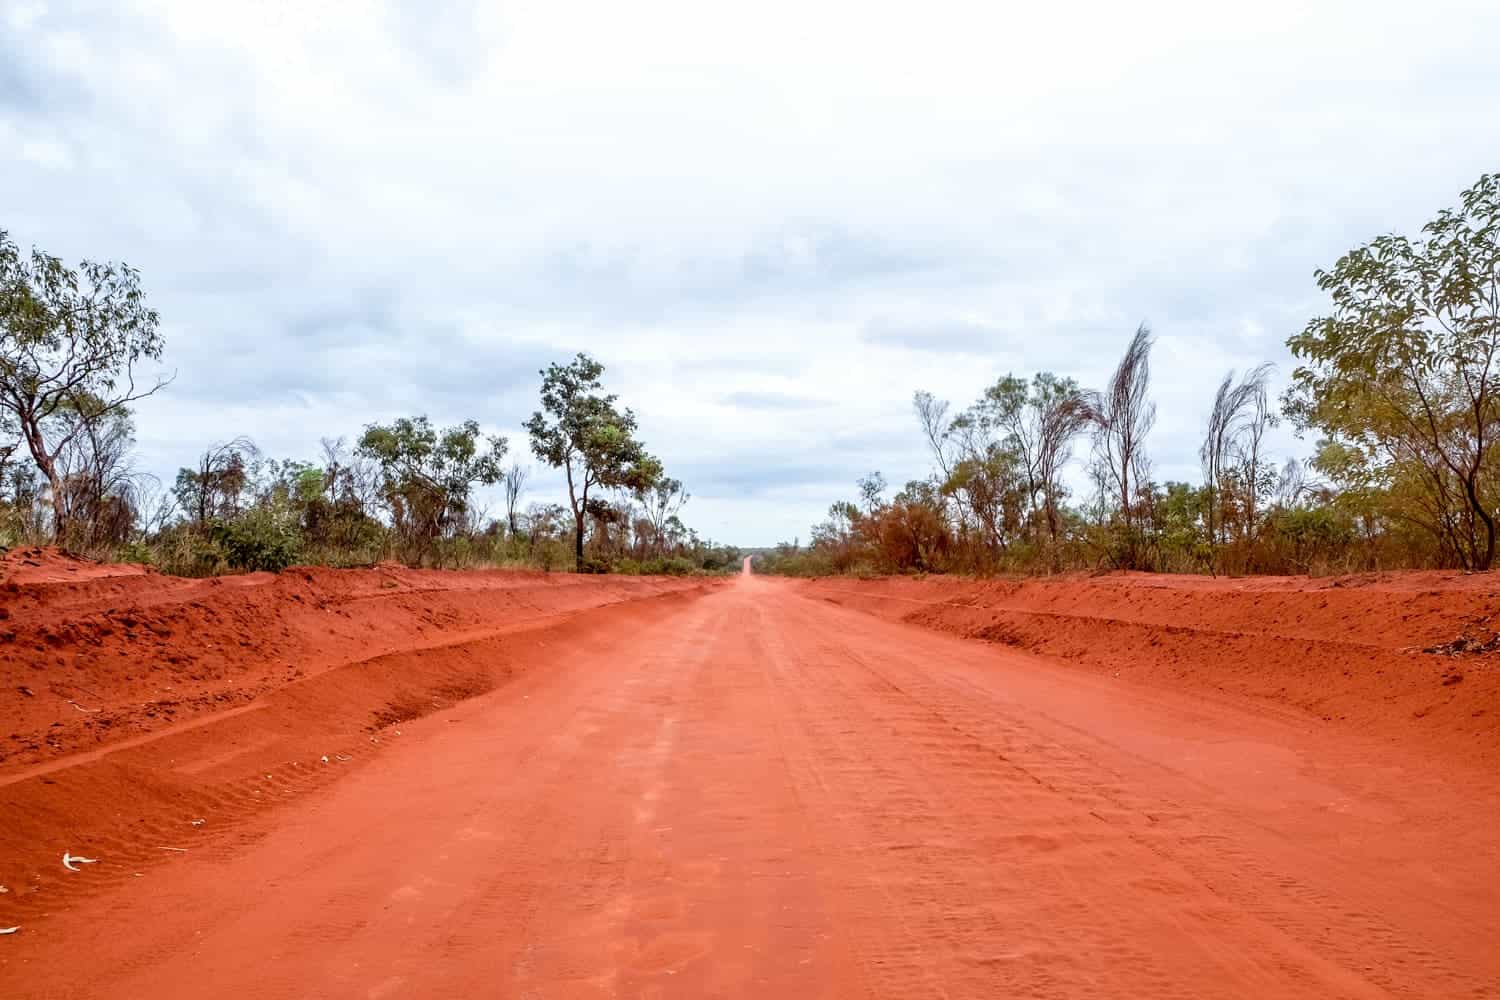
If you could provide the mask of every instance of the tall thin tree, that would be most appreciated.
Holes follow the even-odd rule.
[[[1123,527],[1123,536],[1111,557],[1123,568],[1134,569],[1142,566],[1143,547],[1137,522],[1138,494],[1148,475],[1148,465],[1144,449],[1146,438],[1155,423],[1156,407],[1149,397],[1150,371],[1150,353],[1154,338],[1144,322],[1138,328],[1105,389],[1092,394],[1089,401],[1091,415],[1095,426],[1094,445],[1104,485],[1113,495]]]

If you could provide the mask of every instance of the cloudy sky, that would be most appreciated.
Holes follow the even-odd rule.
[[[909,410],[915,388],[965,403],[1000,374],[1050,369],[1098,384],[1142,319],[1160,336],[1153,363],[1161,420],[1150,446],[1160,476],[1190,478],[1209,393],[1224,370],[1270,360],[1289,370],[1284,340],[1321,306],[1311,272],[1382,230],[1412,231],[1499,161],[1500,4],[1265,0],[1224,15],[1197,3],[978,3],[446,2],[410,0],[113,0],[97,4],[3,0],[0,4],[0,229],[68,258],[123,259],[139,267],[164,324],[174,385],[138,410],[142,465],[166,477],[210,442],[248,433],[271,455],[313,458],[320,436],[355,436],[365,423],[420,411],[443,423],[473,416],[528,453],[520,425],[534,406],[540,365],[585,349],[608,365],[607,381],[639,415],[645,440],[694,494],[686,520],[712,538],[756,546],[799,535],[871,468],[899,483],[929,468]],[[531,499],[561,499],[559,479],[539,473]]]

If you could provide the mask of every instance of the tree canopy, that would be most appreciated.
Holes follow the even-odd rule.
[[[618,396],[604,392],[601,379],[605,367],[583,352],[566,365],[552,364],[542,371],[541,408],[526,423],[532,449],[537,458],[564,472],[575,523],[575,564],[580,571],[584,566],[585,517],[590,513],[590,494],[594,489],[641,491],[653,485],[663,472],[660,464],[636,437],[637,421],[631,409],[618,407]]]
[[[111,421],[132,403],[159,390],[169,381],[163,376],[138,384],[135,369],[142,360],[159,360],[164,346],[156,311],[147,307],[137,271],[128,265],[84,261],[76,270],[37,248],[24,256],[6,232],[0,229],[0,410],[46,480],[51,493],[54,539],[68,538],[69,490],[61,460],[66,451],[97,423]]]
[[[478,422],[471,420],[439,430],[424,416],[397,419],[389,425],[373,424],[367,427],[358,444],[359,453],[377,463],[381,476],[381,495],[395,527],[420,560],[438,538],[459,525],[470,511],[470,496],[476,485],[494,485],[504,476],[502,462],[509,443],[503,436],[483,436]]]
[[[1318,284],[1332,299],[1331,312],[1313,319],[1288,344],[1302,364],[1295,370],[1284,408],[1298,427],[1323,434],[1314,466],[1345,489],[1360,495],[1382,494],[1382,514],[1413,523],[1432,533],[1459,564],[1470,569],[1489,569],[1496,553],[1495,511],[1500,494],[1495,445],[1500,429],[1500,377],[1495,369],[1500,342],[1500,174],[1487,174],[1461,196],[1460,208],[1442,210],[1414,240],[1401,235],[1383,235],[1341,257],[1330,270],[1318,272]]]

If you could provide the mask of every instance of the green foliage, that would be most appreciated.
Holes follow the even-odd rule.
[[[1303,573],[1327,573],[1350,568],[1349,555],[1357,540],[1354,523],[1349,516],[1332,504],[1309,508],[1288,508],[1275,511],[1270,517],[1262,542],[1262,548],[1280,572]]]
[[[1060,556],[1061,503],[1066,494],[1060,474],[1071,453],[1072,442],[1088,422],[1089,410],[1075,381],[1041,371],[1030,381],[1008,374],[989,387],[973,405],[945,423],[948,403],[937,403],[929,393],[917,393],[915,400],[918,415],[939,467],[932,480],[940,496],[932,502],[949,524],[964,562],[974,569],[994,569],[1042,554],[1056,564]]]
[[[862,481],[859,502],[840,501],[813,530],[811,545],[785,544],[756,560],[759,571],[797,575],[937,570],[986,573],[1118,568],[1183,572],[1316,573],[1393,566],[1449,565],[1481,570],[1495,563],[1500,476],[1500,174],[1490,174],[1462,195],[1460,207],[1440,212],[1416,240],[1389,234],[1356,249],[1317,276],[1333,307],[1288,342],[1300,362],[1282,406],[1296,428],[1320,435],[1312,467],[1324,480],[1312,481],[1296,461],[1279,470],[1263,452],[1264,433],[1279,419],[1269,406],[1266,365],[1225,378],[1215,399],[1202,450],[1205,485],[1154,482],[1143,446],[1156,414],[1149,396],[1150,332],[1142,325],[1105,389],[1093,393],[1043,372],[1029,383],[1010,374],[995,381],[972,406],[949,419],[947,404],[922,391],[914,396],[915,411],[937,467],[926,483],[911,484],[889,504]],[[1087,423],[1094,429],[1093,495],[1069,507],[1058,473],[1068,459],[1067,443]]]
[[[122,545],[112,554],[111,561],[122,563],[149,565],[153,564],[155,554],[153,548],[143,540],[133,540]]]
[[[1145,515],[1137,529],[1143,533],[1139,548],[1154,553],[1154,566],[1183,572],[1201,572],[1212,566],[1213,551],[1206,529],[1209,490],[1178,482],[1169,482],[1162,487],[1150,484],[1139,505]]]
[[[376,463],[380,471],[380,495],[391,518],[394,531],[413,562],[419,563],[433,555],[439,541],[464,527],[474,486],[497,484],[503,475],[502,461],[507,448],[506,439],[497,436],[483,437],[476,420],[441,430],[433,427],[426,416],[399,419],[388,425],[370,424],[359,440],[358,453]],[[301,485],[304,489],[314,485],[310,479]]]
[[[1224,379],[1200,449],[1204,485],[1155,481],[1144,446],[1156,413],[1149,394],[1151,334],[1141,325],[1105,388],[1093,392],[1052,373],[1001,376],[950,420],[948,404],[920,391],[913,402],[936,468],[892,493],[878,471],[858,480],[854,498],[833,503],[804,548],[797,540],[756,556],[758,571],[799,575],[1053,572],[1113,568],[1180,572],[1313,573],[1435,564],[1483,570],[1495,562],[1500,491],[1500,175],[1486,175],[1412,239],[1388,234],[1352,251],[1317,276],[1331,307],[1288,341],[1299,362],[1282,405],[1299,432],[1316,432],[1315,481],[1294,461],[1279,470],[1262,452],[1262,436],[1278,419],[1268,404],[1267,365]],[[482,434],[477,420],[438,429],[424,415],[366,427],[353,450],[327,439],[319,462],[267,460],[243,437],[209,448],[156,499],[127,461],[134,442],[129,403],[164,384],[136,385],[136,365],[160,359],[163,344],[133,268],[84,262],[76,270],[37,250],[26,256],[0,231],[0,546],[52,539],[188,575],[282,569],[300,560],[353,567],[395,557],[415,565],[530,567],[677,575],[739,572],[741,551],[697,537],[679,516],[689,494],[642,445],[635,415],[602,387],[603,366],[585,353],[541,371],[540,406],[526,423],[532,453],[565,475],[569,502],[517,508],[525,469],[502,470],[507,441]],[[1083,431],[1093,431],[1092,491],[1071,498],[1063,472]],[[474,492],[506,480],[504,520],[484,518]]]
[[[1415,241],[1399,235],[1383,235],[1341,257],[1331,270],[1318,272],[1318,284],[1331,297],[1332,312],[1314,319],[1287,343],[1301,362],[1285,400],[1285,411],[1300,429],[1313,429],[1325,436],[1316,466],[1339,487],[1380,497],[1383,516],[1419,525],[1432,534],[1448,559],[1466,568],[1485,569],[1493,563],[1496,545],[1495,507],[1500,501],[1500,474],[1494,442],[1500,435],[1500,296],[1500,175],[1488,174],[1462,195],[1460,208],[1441,211]]]
[[[173,493],[179,508],[194,524],[204,528],[213,521],[235,518],[251,499],[246,492],[252,485],[252,477],[258,454],[252,442],[242,437],[210,447],[201,455],[195,468],[181,468],[176,476]]]
[[[285,504],[257,505],[239,519],[226,522],[213,522],[208,538],[222,552],[227,567],[234,570],[279,572],[298,561],[301,540],[294,512]]]
[[[808,547],[801,546],[799,541],[779,543],[773,551],[759,555],[753,562],[754,573],[809,578],[834,575],[852,570],[848,567],[836,567],[826,547],[815,543]]]
[[[127,265],[84,261],[75,269],[37,248],[24,256],[5,231],[0,230],[0,431],[16,435],[50,489],[53,538],[67,542],[70,501],[80,498],[64,464],[68,448],[99,424],[116,418],[129,404],[162,388],[164,379],[138,385],[134,371],[139,362],[159,360],[164,349],[156,312],[146,306],[137,271]],[[7,441],[0,442],[9,451],[15,450]]]
[[[567,365],[552,364],[540,373],[543,378],[540,397],[542,406],[526,423],[535,456],[564,472],[575,522],[575,569],[587,572],[584,553],[585,518],[590,512],[590,494],[593,489],[639,491],[650,489],[662,475],[661,463],[648,454],[636,436],[637,422],[631,410],[617,407],[618,396],[602,392],[603,365],[581,352]]]
[[[690,497],[680,480],[662,475],[657,477],[655,482],[632,490],[633,498],[640,506],[645,516],[641,524],[642,529],[649,531],[651,548],[658,556],[679,540],[684,530],[678,514]]]

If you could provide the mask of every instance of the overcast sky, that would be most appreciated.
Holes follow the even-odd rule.
[[[444,423],[474,416],[530,459],[521,424],[535,405],[539,366],[585,349],[607,365],[607,382],[638,413],[646,442],[694,494],[685,520],[711,538],[755,546],[799,535],[871,468],[898,484],[929,469],[909,408],[918,387],[964,404],[1002,373],[1050,369],[1097,385],[1143,319],[1159,334],[1153,368],[1161,418],[1150,447],[1161,478],[1196,477],[1196,444],[1213,385],[1226,369],[1271,361],[1290,371],[1284,343],[1322,305],[1311,272],[1381,231],[1412,231],[1500,160],[1500,4],[1268,1],[1233,7],[1194,3],[663,3],[119,0],[96,4],[0,0],[0,229],[67,258],[123,259],[139,267],[166,334],[174,385],[138,409],[141,464],[167,478],[208,443],[247,433],[273,456],[314,458],[320,436],[356,436],[365,423],[421,411]],[[530,499],[562,500],[560,479],[538,474]]]

